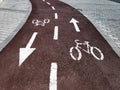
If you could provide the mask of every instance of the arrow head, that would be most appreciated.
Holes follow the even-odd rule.
[[[70,23],[78,23],[80,22],[75,19],[73,17],[70,21]]]
[[[19,55],[19,66],[21,66],[24,61],[37,49],[35,48],[20,48]]]

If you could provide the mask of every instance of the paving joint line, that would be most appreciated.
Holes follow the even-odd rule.
[[[28,11],[26,10],[20,10],[10,9],[4,8],[0,8],[0,10],[5,11],[17,12],[26,13]]]

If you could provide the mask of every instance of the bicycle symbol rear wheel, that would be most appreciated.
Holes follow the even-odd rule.
[[[32,19],[32,24],[34,24],[34,26],[40,26],[38,25],[45,26],[45,23],[41,21],[37,20],[39,19],[34,19],[33,21]]]
[[[71,47],[70,50],[70,56],[71,56],[73,60],[78,60],[79,61],[82,57],[81,51],[76,47]],[[73,50],[76,50],[78,54],[78,57],[75,57],[73,54]]]
[[[38,22],[37,24],[38,20],[37,19],[33,19],[35,20],[32,20],[32,24],[35,24],[33,25],[38,26]]]

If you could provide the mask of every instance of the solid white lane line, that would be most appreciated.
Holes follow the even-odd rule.
[[[50,7],[54,10],[55,10],[55,7],[53,6]]]
[[[54,35],[53,39],[56,40],[58,40],[58,26],[55,26],[54,29]]]
[[[50,77],[49,90],[57,90],[57,67],[58,69],[57,63],[51,63],[51,66]]]
[[[58,13],[55,13],[55,19],[58,19]]]
[[[48,2],[45,2],[49,5],[52,5]]]

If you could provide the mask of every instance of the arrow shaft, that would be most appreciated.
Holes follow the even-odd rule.
[[[26,48],[30,48],[32,45],[35,39],[37,34],[38,34],[38,32],[34,32],[32,36],[27,45]]]
[[[75,28],[76,32],[80,32],[80,30],[77,24],[78,23],[73,23],[73,24]]]

